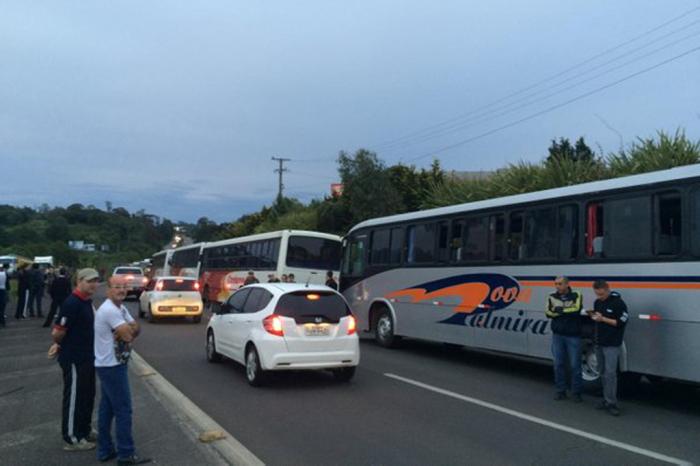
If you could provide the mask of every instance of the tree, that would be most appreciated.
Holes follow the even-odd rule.
[[[340,152],[338,160],[340,177],[343,184],[343,194],[340,201],[346,206],[352,217],[352,223],[357,223],[366,219],[387,215],[403,211],[405,207],[398,192],[393,184],[385,165],[378,159],[376,154],[361,148],[354,155],[350,155],[343,151]]]
[[[586,144],[583,137],[580,137],[573,146],[571,144],[568,138],[560,138],[558,143],[555,139],[551,141],[551,145],[548,150],[549,155],[546,160],[547,163],[555,162],[559,162],[563,160],[568,160],[576,162],[588,163],[592,163],[596,160],[596,156],[592,149]]]

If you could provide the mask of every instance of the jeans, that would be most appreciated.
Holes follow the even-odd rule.
[[[568,385],[567,380],[567,364],[571,374],[571,390],[573,394],[581,394],[583,384],[582,380],[581,357],[581,338],[577,336],[569,336],[554,334],[552,336],[552,352],[554,360],[554,371],[556,391],[565,393]]]
[[[596,347],[596,358],[603,389],[603,394],[605,402],[609,405],[617,405],[617,370],[621,347],[619,346],[607,346],[605,347]]]
[[[8,294],[6,290],[4,289],[0,289],[0,326],[5,326],[5,310],[7,302]]]
[[[135,454],[132,432],[132,409],[127,367],[126,363],[111,367],[96,367],[101,386],[101,399],[98,412],[98,438],[97,455],[99,460],[105,458],[115,451],[111,433],[112,421],[115,421],[116,440],[117,446],[116,451],[119,459],[125,459]]]

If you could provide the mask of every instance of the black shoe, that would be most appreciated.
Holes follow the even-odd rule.
[[[620,412],[619,408],[615,405],[608,405],[607,410],[608,413],[613,416],[616,417],[620,416]]]
[[[577,403],[581,403],[583,400],[581,394],[575,393],[577,394],[573,394],[572,399],[573,401]]]
[[[105,457],[101,458],[98,458],[98,461],[103,462],[107,462],[112,460],[116,458],[117,456],[117,455],[116,451],[112,451],[110,454]]]
[[[150,463],[153,460],[149,458],[143,458],[133,455],[130,457],[122,459],[118,459],[117,464],[120,466],[134,465]]]
[[[596,407],[596,409],[601,410],[606,410],[608,409],[608,405],[606,401],[601,401]]]
[[[567,399],[567,397],[566,392],[557,392],[554,397],[555,402],[556,401],[559,401]]]

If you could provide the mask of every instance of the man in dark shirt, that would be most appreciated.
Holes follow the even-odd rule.
[[[588,311],[594,323],[594,336],[596,348],[596,357],[603,388],[604,399],[597,408],[607,410],[612,416],[619,416],[620,412],[617,403],[617,376],[618,362],[626,323],[628,319],[627,307],[619,293],[611,291],[608,283],[603,280],[596,280],[592,286],[597,298],[595,302],[593,311]]]
[[[49,295],[51,296],[52,300],[49,312],[43,325],[45,327],[49,327],[53,321],[57,311],[64,301],[71,293],[71,284],[65,268],[61,267],[58,275],[54,277],[49,288]]]
[[[326,280],[325,285],[337,291],[338,289],[338,284],[334,278],[333,275],[333,271],[327,271],[326,276]]]
[[[43,313],[42,302],[45,289],[45,279],[44,274],[37,263],[33,263],[29,276],[29,309],[30,317],[43,317]]]
[[[62,370],[64,383],[63,400],[62,434],[66,443],[64,450],[73,451],[95,449],[95,444],[91,438],[91,421],[95,395],[94,342],[94,310],[92,299],[99,282],[99,276],[96,270],[88,268],[79,271],[77,277],[77,287],[63,303],[58,314],[52,333],[55,344],[59,346],[58,353],[58,360]]]

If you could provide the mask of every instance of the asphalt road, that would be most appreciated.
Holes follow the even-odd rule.
[[[354,380],[348,384],[337,383],[326,373],[278,373],[266,387],[256,389],[247,385],[242,367],[231,361],[213,365],[206,361],[204,349],[206,318],[199,325],[183,321],[142,323],[143,331],[136,345],[137,351],[173,384],[267,464],[276,465],[348,465],[553,464],[642,465],[677,460],[700,464],[700,388],[678,384],[643,385],[629,398],[621,400],[622,416],[616,419],[594,408],[600,399],[588,394],[582,404],[552,400],[551,368],[540,364],[416,341],[404,342],[400,350],[386,350],[367,340],[361,344],[362,360]],[[135,316],[137,303],[131,301],[128,305]],[[595,436],[621,443],[610,445]]]

